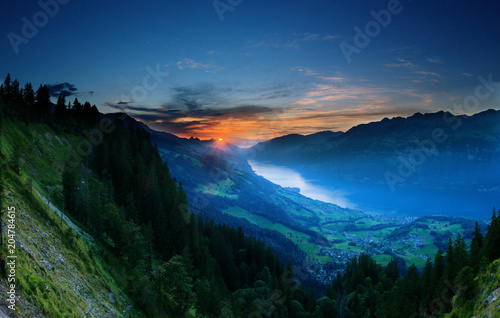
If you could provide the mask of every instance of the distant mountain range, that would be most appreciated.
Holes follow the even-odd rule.
[[[386,184],[393,190],[399,187],[420,187],[433,188],[440,187],[470,189],[479,187],[489,190],[500,186],[500,111],[489,110],[470,116],[455,116],[448,112],[442,112],[423,114],[417,113],[407,118],[398,117],[360,125],[352,128],[345,133],[326,131],[306,136],[294,134],[280,137],[255,145],[246,152],[249,159],[291,167],[327,178],[375,184]]]
[[[424,233],[417,232],[421,224],[408,217],[435,214],[457,216],[457,208],[445,200],[444,208],[429,209],[425,206],[419,206],[417,201],[438,201],[443,199],[438,191],[435,199],[403,196],[398,192],[392,196],[385,196],[377,187],[388,191],[384,178],[384,171],[391,171],[398,177],[398,157],[410,156],[417,149],[423,153],[425,160],[406,181],[395,185],[399,187],[415,188],[426,178],[432,178],[425,169],[435,169],[434,164],[454,164],[455,169],[479,167],[479,171],[465,172],[458,170],[459,178],[444,169],[438,172],[456,181],[439,180],[424,186],[437,188],[439,184],[448,187],[458,186],[473,187],[464,183],[467,177],[481,176],[480,182],[482,186],[494,187],[498,174],[491,166],[495,164],[499,148],[498,111],[490,111],[468,117],[456,117],[448,113],[418,114],[408,118],[394,118],[355,127],[345,133],[326,131],[306,136],[294,134],[273,139],[246,150],[213,140],[186,139],[167,133],[155,131],[125,114],[107,114],[108,119],[123,117],[126,124],[145,129],[150,135],[177,181],[181,181],[189,200],[191,211],[211,218],[216,222],[235,227],[241,226],[246,233],[263,239],[283,259],[292,259],[294,266],[305,268],[319,280],[326,281],[335,268],[326,271],[316,270],[333,257],[339,262],[364,251],[374,255],[386,252],[404,262],[417,262],[423,267],[423,260],[392,244],[394,237],[409,241],[415,234],[429,236],[431,229]],[[246,159],[251,159],[294,168],[306,177],[313,177],[320,181],[335,179],[344,181],[336,185],[356,194],[351,201],[358,204],[364,200],[370,204],[395,201],[389,207],[381,205],[380,211],[396,217],[376,216],[363,213],[376,211],[368,209],[349,209],[305,197],[295,189],[281,187],[256,174]],[[424,246],[428,254],[440,247],[445,246],[447,236],[452,231],[470,234],[474,221],[455,218],[430,218],[429,225],[437,220],[444,223],[433,235],[432,244]],[[473,201],[474,212],[479,211],[488,217],[492,207],[489,202],[485,206],[479,206]],[[415,206],[419,213],[409,210],[405,204]],[[435,144],[435,150],[430,146],[429,139]],[[469,202],[470,197],[458,194]],[[356,185],[349,189],[349,182]],[[484,180],[491,179],[489,186]],[[453,193],[452,201],[458,195]],[[441,159],[448,163],[438,163]]]

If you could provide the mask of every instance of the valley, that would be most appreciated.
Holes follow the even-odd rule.
[[[318,291],[332,296],[331,289],[347,271],[367,257],[380,269],[395,268],[395,275],[407,277],[407,271],[426,272],[432,259],[452,246],[473,245],[475,230],[486,232],[489,222],[474,220],[443,215],[425,216],[375,214],[311,198],[301,193],[305,186],[314,193],[322,190],[289,168],[285,171],[291,175],[293,181],[280,187],[255,172],[255,162],[249,161],[241,150],[229,144],[181,138],[154,131],[124,113],[103,115],[121,134],[112,135],[118,143],[105,143],[97,147],[91,166],[105,177],[102,181],[81,162],[80,171],[69,179],[66,169],[60,179],[70,146],[83,144],[84,138],[71,133],[58,133],[48,126],[37,123],[27,127],[10,118],[4,126],[3,152],[12,154],[9,163],[14,171],[8,170],[6,204],[18,206],[34,215],[23,218],[20,250],[42,263],[30,271],[20,271],[21,303],[28,316],[32,312],[55,312],[70,311],[67,305],[77,299],[86,299],[90,305],[78,304],[72,311],[95,314],[120,311],[129,316],[143,316],[143,311],[161,315],[157,310],[164,305],[148,303],[145,295],[161,290],[153,283],[149,283],[148,268],[156,278],[164,266],[181,266],[178,260],[193,258],[210,275],[219,275],[234,291],[234,308],[238,308],[243,296],[251,292],[252,278],[245,273],[252,271],[256,281],[255,286],[276,285],[266,275],[282,271],[284,261],[289,261],[287,268],[304,288],[298,294]],[[118,182],[110,183],[108,170],[117,180],[128,167],[122,158],[139,154],[130,150],[117,150],[120,154],[110,158],[109,148],[128,144],[156,152],[156,167],[147,171],[141,162],[142,156],[134,159],[142,170],[136,177],[136,191],[143,191],[142,205],[172,199],[172,193],[152,199],[156,171],[163,171],[166,183],[178,191],[171,212],[170,230],[165,231],[170,237],[161,236],[162,228],[155,224],[160,239],[177,244],[187,256],[177,255],[160,265],[161,260],[152,260],[153,241],[149,226],[137,227],[134,222],[134,204]],[[55,304],[56,284],[61,284],[59,276],[52,273],[44,276],[43,272],[63,270],[50,246],[56,246],[64,252],[64,266],[82,271],[75,290],[65,290],[64,302],[60,305]],[[73,254],[54,238],[42,244],[30,237],[57,236],[62,233],[62,243],[77,250]],[[205,244],[205,253],[212,252],[216,255],[210,266],[204,259],[197,244]],[[106,296],[107,286],[111,286],[109,300],[100,307],[93,303]],[[190,275],[166,273],[179,280],[193,281]],[[197,309],[218,312],[219,308],[203,309],[207,301],[197,303]],[[66,216],[60,210],[70,209],[65,202],[78,202]],[[15,140],[21,141],[22,155],[16,156]],[[181,299],[168,304],[169,311],[184,303]],[[34,307],[30,294],[36,294],[42,301]],[[206,235],[203,239],[191,238],[198,233],[194,224]],[[122,200],[119,209],[111,200],[114,195]],[[243,281],[233,282],[231,275],[241,275]],[[108,160],[123,164],[123,168],[114,167]],[[259,273],[257,262],[268,264]],[[194,304],[184,310],[195,315]],[[189,219],[181,208],[189,205]],[[228,243],[220,239],[221,235],[229,235]],[[202,298],[207,293],[203,290],[195,289]],[[23,256],[23,267],[32,262]],[[38,211],[42,214],[39,220],[31,211]],[[220,295],[232,293],[221,287]],[[127,212],[132,216],[130,221],[123,220]],[[35,252],[35,246],[42,247],[42,254]],[[185,237],[188,243],[180,243],[178,237]],[[161,213],[150,215],[161,221]],[[103,283],[96,285],[93,275]],[[339,197],[331,196],[329,200],[336,202]],[[168,244],[158,244],[164,248],[173,246]],[[60,278],[66,281],[72,280],[64,275]],[[142,289],[141,283],[152,284]],[[233,243],[240,247],[226,247]],[[199,252],[190,256],[190,250]],[[110,264],[106,270],[102,264]],[[147,144],[150,136],[153,143]],[[127,290],[132,285],[134,292]]]
[[[376,261],[386,264],[394,257],[403,269],[414,264],[422,271],[428,259],[432,260],[439,249],[446,250],[448,239],[463,236],[469,245],[475,223],[474,219],[456,217],[462,215],[472,216],[459,208],[462,199],[474,205],[483,198],[472,199],[470,190],[425,189],[415,192],[413,188],[403,188],[392,194],[385,185],[362,184],[357,192],[355,186],[361,183],[351,183],[348,191],[341,187],[344,183],[335,183],[335,189],[321,186],[328,183],[316,173],[307,174],[307,166],[297,170],[296,165],[277,160],[285,158],[296,158],[298,154],[280,156],[278,150],[286,154],[299,146],[293,143],[300,139],[300,146],[307,145],[308,149],[314,149],[314,142],[323,143],[326,137],[340,138],[338,133],[323,133],[314,136],[314,141],[303,142],[309,137],[299,138],[294,136],[291,143],[262,147],[255,152],[257,160],[270,151],[278,155],[274,157],[281,166],[274,165],[268,161],[247,160],[247,154],[231,146],[209,141],[190,139],[172,141],[170,136],[152,132],[153,139],[158,145],[163,158],[169,165],[174,176],[186,185],[188,197],[193,208],[201,213],[208,207],[221,211],[225,216],[217,218],[222,222],[230,222],[246,229],[258,227],[269,232],[261,237],[271,243],[278,255],[284,256],[280,243],[286,240],[299,248],[301,257],[293,259],[294,264],[322,283],[327,285],[338,271],[342,271],[350,260],[364,253],[373,256]],[[366,195],[362,203],[370,201],[372,208],[358,209],[357,199]],[[485,211],[484,205],[479,204],[485,221],[492,206]],[[484,231],[489,223],[478,219],[480,226]],[[490,192],[488,202],[492,202],[495,192]],[[279,233],[279,239],[274,239],[270,232]],[[383,187],[383,191],[373,193],[377,186]],[[269,182],[266,176],[277,183]],[[463,190],[465,195],[458,195]]]

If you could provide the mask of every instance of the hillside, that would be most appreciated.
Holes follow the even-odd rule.
[[[3,167],[2,174],[4,189],[2,213],[4,235],[8,234],[9,224],[8,209],[15,208],[15,252],[17,269],[15,274],[17,317],[39,317],[110,316],[139,317],[143,316],[130,298],[127,279],[128,267],[120,264],[122,263],[99,243],[79,235],[36,194],[37,190],[44,193],[49,189],[53,198],[60,194],[56,188],[44,188],[41,184],[50,184],[58,180],[68,148],[83,138],[69,135],[59,135],[45,125],[31,125],[27,127],[19,123],[4,120],[3,125],[2,152],[10,158],[16,146],[20,146],[23,152],[20,161],[23,166],[20,176]],[[0,287],[1,303],[7,308],[10,304],[6,298],[9,284],[3,278]],[[9,249],[5,238],[1,255],[6,255]]]
[[[215,317],[236,314],[246,316],[259,309],[253,304],[270,302],[271,290],[279,289],[288,293],[290,301],[297,294],[297,302],[303,302],[299,295],[310,297],[310,291],[299,288],[294,281],[292,263],[280,259],[264,241],[247,235],[241,227],[232,227],[190,210],[183,184],[174,179],[146,130],[138,125],[131,125],[126,116],[121,116],[110,122],[88,103],[81,104],[77,99],[67,105],[62,95],[55,105],[51,103],[47,86],[40,86],[35,97],[29,82],[21,91],[11,87],[9,77],[0,87],[1,168],[0,189],[3,207],[0,263],[3,298],[7,302],[0,312],[14,316],[33,317],[39,316],[140,317]],[[244,300],[238,295],[256,285],[262,293],[246,295]],[[280,305],[280,310],[287,312],[292,304]]]
[[[475,277],[471,282],[471,286],[461,286],[460,291],[453,299],[453,309],[451,313],[445,316],[448,318],[461,317],[487,317],[496,318],[500,317],[500,258],[490,264],[486,270]],[[471,293],[473,295],[468,296],[467,292]]]

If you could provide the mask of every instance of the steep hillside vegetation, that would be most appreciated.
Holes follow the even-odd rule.
[[[38,313],[48,316],[141,316],[140,312],[149,317],[205,317],[231,316],[233,312],[246,316],[253,312],[261,312],[256,301],[270,302],[270,290],[286,291],[288,300],[306,301],[310,294],[296,286],[290,262],[286,266],[263,241],[245,235],[242,228],[232,228],[191,212],[183,186],[174,179],[146,131],[140,127],[130,126],[120,117],[114,122],[101,118],[95,107],[75,100],[68,104],[61,95],[55,105],[51,103],[47,86],[40,86],[35,94],[29,82],[22,90],[9,76],[0,87],[0,115],[2,127],[2,175],[5,180],[3,231],[12,230],[10,210],[16,210],[16,218],[31,214],[18,223],[19,237],[16,247],[11,248],[7,231],[0,259],[9,271],[4,273],[4,297],[9,297],[12,253],[17,252],[16,285],[13,291],[21,293],[14,313],[32,317]],[[81,228],[93,236],[86,242],[78,240],[72,230],[68,230],[61,219],[44,207],[37,193],[41,193],[51,201],[46,206],[63,210],[71,219],[71,226]],[[240,300],[237,292],[257,285],[265,294],[252,294]],[[280,306],[280,312],[289,312],[291,303]]]
[[[0,296],[5,307],[14,304],[7,299],[10,284],[14,283],[17,298],[15,304],[16,310],[11,312],[21,317],[44,317],[107,316],[142,317],[139,309],[130,298],[127,288],[128,281],[123,279],[127,274],[127,267],[97,242],[85,240],[70,227],[41,200],[36,191],[51,193],[51,201],[56,203],[61,195],[59,177],[69,147],[82,138],[68,135],[58,135],[47,126],[38,124],[27,126],[19,122],[4,119],[2,130],[2,152],[8,163],[2,167],[3,193],[2,217],[3,221],[4,244],[2,248],[2,259],[8,261],[13,242],[16,259],[15,281],[8,281],[9,276],[4,276],[0,288]],[[8,230],[12,224],[9,211],[15,211],[15,236],[9,236]],[[19,175],[12,171],[20,165]],[[7,271],[4,275],[10,274],[10,267],[6,266]]]
[[[496,318],[500,317],[500,259],[490,264],[486,270],[475,278],[471,283],[471,288],[463,288],[453,299],[453,309],[451,313],[446,316],[447,318],[464,317],[487,317]]]

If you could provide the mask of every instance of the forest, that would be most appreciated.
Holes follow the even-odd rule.
[[[60,196],[54,195],[56,205],[88,229],[93,236],[124,261],[134,274],[133,285],[128,293],[149,317],[439,317],[459,306],[472,310],[476,296],[477,282],[475,278],[500,256],[500,215],[494,209],[488,230],[484,235],[477,224],[469,247],[462,236],[450,237],[445,251],[439,250],[432,261],[428,259],[424,270],[420,271],[413,265],[402,271],[395,259],[385,266],[378,264],[368,255],[364,254],[349,261],[346,271],[338,273],[332,284],[325,286],[303,285],[295,276],[291,259],[280,258],[265,241],[248,235],[241,227],[233,228],[217,216],[217,210],[204,213],[191,213],[183,183],[171,175],[168,164],[161,159],[158,149],[144,129],[128,125],[118,117],[112,122],[101,115],[95,105],[77,100],[67,101],[65,96],[59,94],[56,104],[52,103],[48,85],[42,85],[35,91],[30,83],[21,86],[18,80],[11,80],[9,73],[0,87],[0,120],[21,123],[28,129],[32,124],[45,124],[59,134],[84,135],[86,141],[70,151],[60,178]],[[8,169],[19,175],[26,160],[23,147],[16,147],[1,155]]]

